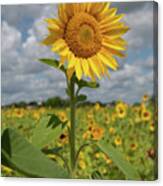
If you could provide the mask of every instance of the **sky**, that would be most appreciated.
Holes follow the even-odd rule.
[[[57,4],[28,4],[24,5],[2,5],[1,10],[1,17],[2,21],[1,30],[1,99],[2,106],[8,104],[15,102],[24,101],[29,102],[34,100],[39,101],[55,96],[61,96],[62,98],[66,98],[65,90],[66,86],[64,75],[57,70],[39,62],[38,61],[39,58],[51,58],[55,57],[48,47],[40,45],[40,41],[47,35],[46,23],[44,22],[44,18],[57,16]],[[123,59],[117,58],[120,68],[116,71],[111,73],[111,79],[103,78],[99,81],[100,85],[100,88],[91,90],[87,88],[82,90],[88,97],[88,101],[93,101],[110,102],[118,99],[130,103],[138,102],[144,94],[153,95],[153,67],[155,63],[153,59],[153,1],[149,2],[115,2],[110,5],[113,7],[118,7],[118,13],[124,13],[125,15],[124,20],[130,29],[124,37],[128,43],[127,57]]]

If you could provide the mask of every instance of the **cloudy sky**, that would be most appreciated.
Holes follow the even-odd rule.
[[[3,105],[19,101],[43,100],[58,95],[66,98],[65,89],[66,86],[63,74],[58,71],[38,62],[37,58],[46,57],[52,57],[55,55],[45,46],[40,46],[39,42],[47,35],[46,24],[43,22],[44,18],[57,16],[57,4],[38,4],[36,5],[3,5],[1,10],[2,22],[1,32],[2,36],[1,47],[1,87],[1,101]],[[113,2],[112,7],[119,7],[119,13],[126,13],[124,20],[130,26],[130,31],[124,36],[129,44],[127,53],[128,57],[124,59],[118,59],[120,66],[119,70],[115,72],[111,72],[111,79],[109,80],[104,78],[100,82],[100,88],[96,90],[86,89],[82,92],[86,93],[90,101],[96,101],[109,102],[113,100],[122,99],[127,102],[132,103],[139,100],[144,93],[153,94],[153,67],[154,63],[153,58],[153,2],[128,2],[127,3]]]

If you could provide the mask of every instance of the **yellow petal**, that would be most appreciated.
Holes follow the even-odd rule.
[[[124,58],[122,57],[126,57],[126,55],[120,51],[117,50],[109,47],[107,46],[103,46],[103,48],[107,50],[109,54],[118,56]]]
[[[107,27],[111,26],[115,24],[121,19],[123,18],[124,14],[120,14],[122,15],[117,15],[113,17],[107,17],[100,21],[100,29],[103,29]]]
[[[85,11],[89,13],[90,12],[92,7],[92,3],[85,3],[85,7],[86,5],[85,10]]]
[[[107,16],[112,17],[116,14],[117,10],[117,8],[112,8],[108,9],[105,11],[106,12],[98,15],[98,19],[101,20],[105,18]]]
[[[126,50],[126,47],[121,45],[119,45],[115,43],[111,43],[103,41],[102,45],[110,49],[119,50],[121,51]]]
[[[122,46],[127,46],[128,45],[127,41],[126,41],[122,38],[118,38],[112,41],[119,44]]]
[[[68,68],[66,72],[67,74],[68,79],[70,80],[74,72],[74,68]]]
[[[47,18],[44,20],[48,23],[49,27],[51,25],[55,27],[57,29],[61,29],[59,28],[63,27],[63,23],[61,23],[59,19],[51,18]]]
[[[92,7],[90,13],[94,15],[95,14],[99,12],[102,8],[102,3],[92,3]]]
[[[77,78],[80,80],[82,76],[82,70],[81,65],[79,59],[76,60],[75,69]]]
[[[108,55],[107,56],[105,55],[101,52],[100,52],[97,54],[98,56],[104,64],[111,68],[111,69],[116,70],[118,65],[117,64],[116,60],[112,57]]]
[[[92,81],[96,81],[95,75],[94,74],[90,66],[89,69],[89,77],[90,77]]]
[[[82,63],[81,63],[84,74],[87,76],[89,75],[89,67],[88,63],[86,59],[82,59]]]
[[[66,58],[63,56],[60,57],[59,67],[62,67],[60,66],[64,65],[65,61]]]
[[[66,24],[68,20],[68,17],[66,13],[66,5],[64,4],[60,4],[58,7],[58,15],[61,21]]]
[[[86,8],[86,3],[81,3],[80,6],[80,10],[81,12],[85,12]]]
[[[106,15],[111,17],[115,15],[118,9],[116,8],[110,8],[106,14]]]
[[[80,5],[81,7],[80,3],[75,3],[74,2],[73,7],[74,14],[76,14],[80,12]]]
[[[66,9],[66,13],[69,18],[73,16],[74,15],[73,8],[73,3],[66,3],[65,7]]]
[[[128,45],[126,41],[122,38],[118,38],[114,39],[107,35],[103,35],[103,41],[109,43],[116,45],[118,45],[122,47],[126,47]]]
[[[113,27],[108,29],[106,33],[108,35],[113,38],[117,38],[126,33],[129,29],[127,26],[116,26],[118,27]]]
[[[45,45],[51,45],[59,38],[57,36],[53,35],[49,35],[48,37],[44,39],[41,43]]]
[[[111,3],[109,2],[104,2],[103,5],[103,9],[102,7],[101,13],[103,13],[103,14],[107,12],[109,8]]]
[[[104,65],[98,57],[97,55],[93,57],[95,58],[94,59],[98,65],[100,70],[100,72],[102,75],[106,75],[105,74],[106,69]]]
[[[58,39],[52,46],[52,51],[57,52],[61,52],[59,53],[63,52],[62,53],[68,52],[68,48],[67,45],[63,39]]]
[[[76,61],[76,59],[73,53],[70,51],[68,55],[68,68],[70,68],[75,67]]]
[[[100,76],[99,69],[98,71],[99,66],[97,66],[97,64],[95,60],[93,60],[93,57],[91,58],[86,59],[89,61],[89,64],[92,70],[97,76],[98,78],[102,78]]]

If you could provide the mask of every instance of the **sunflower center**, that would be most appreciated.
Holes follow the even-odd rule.
[[[98,23],[95,18],[87,13],[82,12],[75,15],[70,19],[65,30],[65,39],[70,49],[74,54],[75,56],[83,58],[87,58],[92,56],[94,55],[100,50],[101,46],[101,35],[98,27]]]
[[[81,26],[79,33],[79,38],[82,43],[87,44],[88,42],[92,42],[93,40],[94,35],[94,31],[93,31],[92,27],[88,26],[90,25],[85,24]]]

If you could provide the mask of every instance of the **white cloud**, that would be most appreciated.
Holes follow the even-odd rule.
[[[12,26],[17,26],[17,24],[19,24],[23,22],[23,20],[27,18],[27,16],[29,20],[38,18],[39,17],[40,17],[44,8],[44,5],[38,5],[40,4],[34,5],[30,4],[24,5],[19,4],[21,5],[2,5],[2,17]]]
[[[2,45],[2,104],[6,103],[15,102],[20,100],[24,100],[43,99],[60,94],[62,96],[64,96],[65,81],[63,75],[58,71],[38,62],[38,59],[44,57],[54,57],[54,53],[50,52],[49,48],[41,45],[40,42],[43,37],[46,33],[45,29],[46,29],[45,23],[43,21],[44,17],[48,14],[52,14],[54,10],[54,6],[48,6],[44,6],[44,10],[42,14],[41,18],[36,19],[32,27],[28,31],[28,35],[27,39],[23,42],[21,33],[18,29],[10,25],[5,21],[3,21],[2,26],[2,36],[4,45]]]
[[[144,7],[139,9],[139,7],[136,11],[132,12],[131,11],[125,16],[125,20],[128,24],[130,28],[130,30],[125,36],[129,42],[129,47],[130,47],[133,49],[131,50],[143,48],[153,47],[153,8],[153,4],[151,3],[146,3]]]

